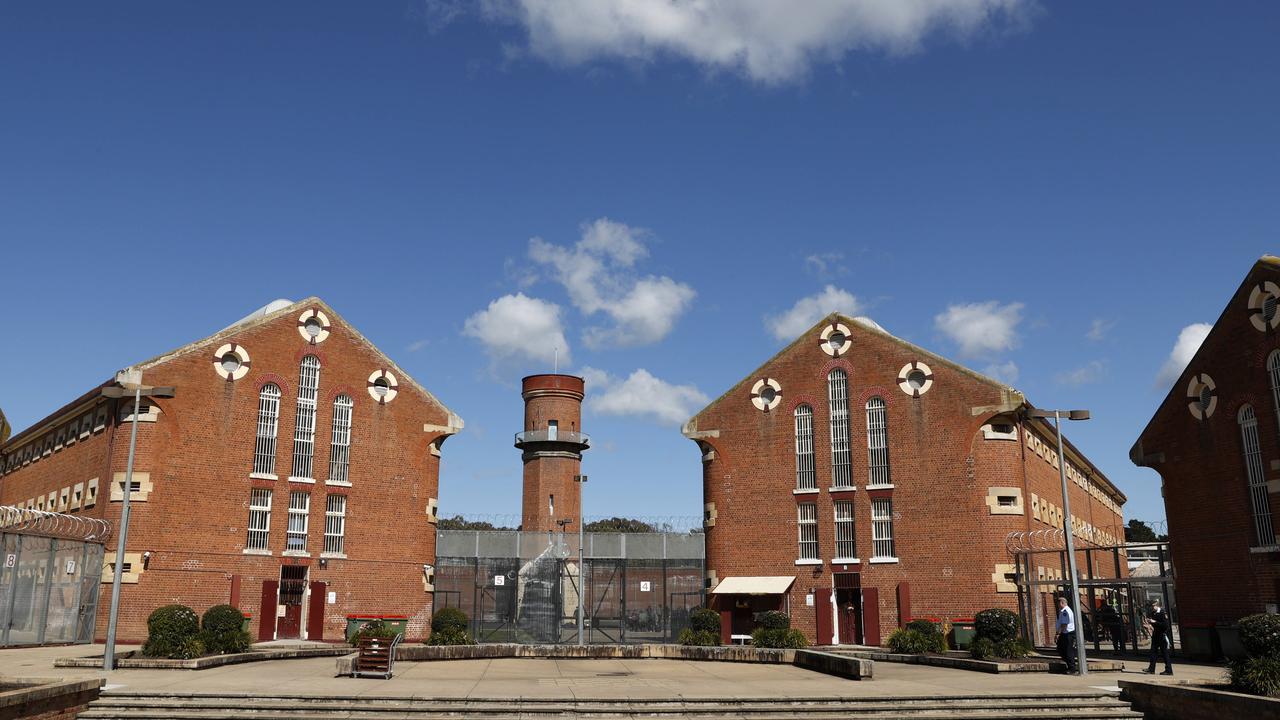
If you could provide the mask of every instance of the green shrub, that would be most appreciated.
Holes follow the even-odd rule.
[[[442,608],[433,615],[431,624],[432,632],[459,631],[466,633],[469,625],[469,620],[466,614],[458,608]]]
[[[929,620],[918,619],[913,620],[906,624],[906,629],[914,630],[924,637],[928,642],[928,652],[944,652],[946,649],[946,642],[940,626]]]
[[[1270,656],[1266,657],[1252,657],[1230,661],[1228,676],[1231,686],[1239,691],[1256,695],[1271,697],[1280,697],[1280,658]]]
[[[217,605],[208,609],[202,618],[200,636],[206,652],[212,654],[246,652],[250,647],[252,640],[248,632],[243,629],[244,616],[239,609],[229,605]]]
[[[353,645],[358,645],[361,640],[365,638],[379,638],[390,639],[395,637],[398,633],[392,626],[380,619],[373,619],[363,625],[353,636],[351,641]]]
[[[708,608],[696,608],[690,614],[689,620],[690,628],[697,632],[709,632],[714,633],[719,637],[721,621],[719,613]]]
[[[932,641],[919,631],[909,627],[895,630],[889,637],[886,643],[891,652],[905,654],[921,654],[932,651]]]
[[[989,638],[994,642],[1013,639],[1018,636],[1020,625],[1019,617],[1016,613],[1004,609],[994,608],[981,611],[976,614],[974,620],[976,636]]]
[[[1280,615],[1270,614],[1255,614],[1239,619],[1238,626],[1240,640],[1250,658],[1280,658]]]
[[[148,637],[142,649],[142,654],[147,657],[158,657],[162,658],[179,657],[190,640],[196,639],[199,632],[199,617],[190,607],[175,604],[159,607],[147,619]]]
[[[989,638],[978,636],[970,643],[969,648],[972,657],[979,660],[984,660],[995,657],[997,653],[996,643]]]
[[[198,635],[186,638],[176,652],[169,657],[179,659],[191,659],[198,658],[206,654],[206,648],[201,638]]]
[[[790,649],[807,647],[807,641],[800,630],[789,628],[766,628],[762,627],[756,629],[752,634],[753,646],[760,648],[775,648]]]
[[[716,646],[720,645],[720,635],[718,630],[714,632],[694,630],[690,628],[683,629],[678,637],[679,644],[687,646]]]
[[[765,629],[778,630],[786,629],[790,628],[790,618],[788,614],[778,611],[767,611],[761,614],[759,621],[759,625]]]
[[[1012,659],[1025,658],[1031,653],[1032,647],[1029,642],[1021,638],[1014,638],[995,642],[995,657],[1006,659]]]
[[[442,630],[437,630],[433,629],[428,640],[428,645],[440,646],[451,645],[470,645],[474,644],[468,632],[464,629],[459,629],[455,627],[450,627]]]

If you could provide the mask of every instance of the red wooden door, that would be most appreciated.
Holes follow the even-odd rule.
[[[819,588],[814,591],[814,604],[816,624],[816,645],[825,645],[833,643],[833,609],[831,601],[831,590],[827,588]]]
[[[836,591],[836,610],[838,621],[839,644],[858,644],[861,639],[861,591],[857,589],[839,588]]]
[[[861,592],[862,596],[862,623],[864,639],[864,645],[877,646],[881,645],[880,632],[879,605],[878,592],[877,588],[863,588]]]
[[[326,602],[326,592],[327,584],[323,582],[311,582],[310,587],[310,596],[308,604],[307,623],[307,639],[313,641],[323,641],[324,613]]]
[[[306,587],[307,566],[282,566],[279,590],[279,605],[283,606],[283,613],[279,617],[276,630],[276,639],[297,639],[301,637],[302,621],[302,608]]]
[[[275,580],[265,580],[262,586],[261,605],[259,619],[259,630],[258,639],[261,642],[274,640],[277,609],[278,588],[279,583]]]

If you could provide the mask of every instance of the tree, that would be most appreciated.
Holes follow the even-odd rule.
[[[460,515],[456,515],[451,518],[443,518],[438,521],[437,526],[437,530],[461,530],[484,531],[500,531],[513,530],[509,527],[498,527],[487,521],[478,521],[468,520]]]
[[[1124,533],[1126,542],[1154,542],[1159,539],[1154,530],[1143,521],[1136,519],[1130,519],[1126,527]]]
[[[586,524],[584,528],[585,532],[613,533],[641,533],[654,532],[655,528],[648,523],[637,519],[614,517],[606,519],[594,521]]]

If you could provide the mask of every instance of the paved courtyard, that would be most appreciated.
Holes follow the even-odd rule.
[[[449,697],[462,698],[697,698],[975,695],[1015,693],[1067,693],[1114,689],[1118,679],[1152,679],[1140,673],[1146,662],[1128,660],[1125,672],[1097,673],[1086,678],[1035,673],[996,675],[959,670],[876,662],[874,680],[858,683],[789,666],[672,660],[504,659],[400,663],[392,680],[334,678],[335,658],[316,658],[240,664],[198,671],[129,669],[106,673],[97,669],[53,668],[56,657],[101,654],[101,645],[0,650],[0,675],[26,677],[106,677],[109,687],[136,691],[275,694]],[[1180,664],[1173,678],[1154,677],[1157,681],[1220,680],[1224,671],[1218,666]]]

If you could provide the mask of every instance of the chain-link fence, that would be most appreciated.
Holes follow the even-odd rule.
[[[0,532],[0,555],[5,560],[0,572],[0,646],[92,642],[103,563],[103,545],[93,542]]]
[[[435,571],[435,608],[458,607],[470,618],[472,633],[478,642],[553,643],[577,642],[579,630],[577,616],[580,599],[583,607],[583,640],[588,643],[673,642],[688,624],[689,611],[704,604],[705,547],[701,533],[587,533],[583,539],[581,573],[579,566],[579,535],[572,533],[446,530],[437,532],[437,563]]]

